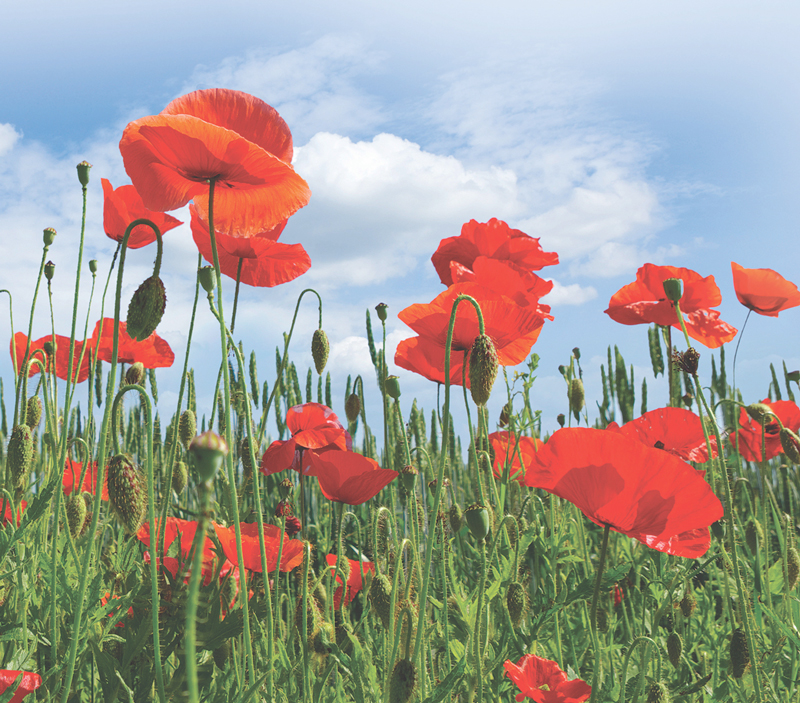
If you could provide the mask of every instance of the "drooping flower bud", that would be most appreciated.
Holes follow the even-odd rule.
[[[560,412],[557,416],[557,421],[561,428],[565,427],[566,418],[565,414],[561,413]]]
[[[212,293],[216,286],[216,274],[214,268],[211,266],[205,266],[198,269],[198,278],[202,287],[206,293]]]
[[[581,355],[579,347],[576,347],[572,349],[572,353],[575,359],[579,361]]]
[[[746,407],[747,414],[755,421],[759,423],[762,422],[763,418],[770,415],[772,412],[772,408],[768,405],[764,403],[752,403]]]
[[[84,187],[88,186],[89,180],[89,172],[92,167],[93,166],[84,160],[77,165],[77,173],[80,184]]]
[[[29,426],[21,424],[13,427],[7,449],[7,465],[14,485],[21,488],[30,471],[34,452],[32,434]]]
[[[128,334],[136,341],[142,341],[146,339],[154,332],[161,320],[165,310],[166,302],[166,294],[163,282],[158,276],[151,276],[142,283],[133,295],[129,303],[126,321]]]
[[[680,602],[680,608],[685,619],[686,618],[690,618],[697,606],[697,599],[688,588]]]
[[[800,464],[800,437],[791,430],[787,428],[782,428],[779,433],[781,445],[784,453],[793,463]]]
[[[471,348],[469,358],[469,371],[470,389],[473,400],[479,407],[486,404],[490,396],[492,387],[496,378],[498,370],[498,358],[494,343],[488,335],[482,334],[476,337]]]
[[[413,662],[408,659],[401,659],[396,663],[392,672],[389,684],[389,699],[390,703],[406,703],[412,699],[417,683],[417,677],[416,668]]]
[[[128,533],[136,533],[141,526],[144,519],[147,505],[147,494],[145,478],[138,466],[126,454],[118,454],[112,458],[107,467],[108,477],[108,490],[109,500]]]
[[[184,448],[188,450],[190,444],[196,434],[197,428],[196,418],[195,413],[190,409],[186,409],[180,416],[178,429],[180,441]]]
[[[391,622],[391,602],[392,586],[391,582],[386,574],[378,574],[373,579],[367,598],[370,603],[372,608],[387,631],[389,630]]]
[[[674,303],[679,302],[682,296],[682,283],[681,279],[675,278],[669,278],[664,281],[663,284],[664,291],[667,299]]]
[[[198,474],[203,482],[209,483],[222,465],[225,457],[228,453],[228,446],[224,439],[211,430],[207,430],[193,439],[189,447],[189,452],[193,455]]]
[[[45,265],[44,270],[44,274],[47,280],[50,281],[53,279],[55,270],[55,265],[52,261],[48,261]]]
[[[232,649],[231,644],[229,639],[225,639],[219,647],[213,651],[213,658],[216,665],[220,670],[224,671],[231,654]]]
[[[346,400],[345,405],[345,414],[349,423],[353,423],[358,419],[361,409],[361,404],[360,397],[355,393],[351,393]]]
[[[451,531],[456,534],[461,528],[463,516],[460,506],[456,503],[453,503],[450,508],[448,514]]]
[[[673,631],[667,638],[667,647],[668,657],[670,662],[675,669],[679,668],[683,644],[681,637],[677,632]]]
[[[330,346],[326,333],[320,328],[313,333],[311,348],[312,357],[317,373],[321,375],[325,368],[329,354]]]
[[[510,582],[506,597],[506,604],[512,624],[518,628],[521,624],[524,617],[527,613],[529,601],[527,590],[521,582],[517,581]]]
[[[38,426],[41,420],[43,410],[41,401],[38,396],[34,395],[29,398],[27,402],[26,421],[27,426],[32,430]]]
[[[739,627],[733,632],[730,645],[730,659],[733,678],[741,679],[750,663],[750,655],[745,633],[743,628]]]
[[[583,383],[581,379],[576,377],[571,380],[569,391],[569,397],[570,409],[577,422],[580,420],[580,413],[584,406],[585,402],[585,393]]]
[[[52,227],[44,228],[43,235],[43,241],[44,245],[48,247],[52,245],[54,241],[57,234],[56,230]]]
[[[141,385],[145,375],[144,363],[136,361],[127,369],[125,379],[127,384],[132,385]]]
[[[413,492],[418,471],[413,465],[404,465],[400,471],[400,478],[403,486],[409,493]]]
[[[488,508],[476,503],[466,508],[464,512],[464,516],[470,531],[475,539],[480,542],[489,534],[490,518]]]
[[[188,482],[188,468],[185,462],[177,460],[173,466],[172,479],[172,488],[178,493],[182,493]]]
[[[750,550],[751,554],[755,554],[758,548],[763,548],[764,540],[764,534],[763,529],[759,522],[755,519],[748,523],[745,532],[745,540]]]
[[[387,314],[388,306],[384,303],[380,302],[376,307],[376,312],[378,317],[380,321],[384,322],[387,318]]]
[[[384,388],[387,395],[396,400],[400,397],[401,393],[400,388],[399,379],[397,376],[391,375],[386,378],[384,382]]]
[[[72,536],[75,540],[81,535],[83,530],[87,513],[87,503],[82,493],[74,492],[68,498],[66,504],[67,525]]]

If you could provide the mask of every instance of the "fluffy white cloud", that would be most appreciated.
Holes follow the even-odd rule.
[[[584,287],[579,284],[574,284],[564,285],[553,279],[554,286],[550,293],[542,298],[540,302],[550,305],[554,307],[562,305],[580,305],[597,297],[597,291],[591,286]]]
[[[22,135],[16,131],[15,127],[11,124],[4,123],[0,123],[0,156],[2,156],[11,150]]]

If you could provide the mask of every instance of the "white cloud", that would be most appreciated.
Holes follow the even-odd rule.
[[[552,291],[541,299],[541,302],[552,306],[567,305],[580,305],[597,297],[597,291],[591,286],[584,287],[579,284],[574,284],[564,285],[553,279],[554,285]]]
[[[5,123],[0,123],[0,156],[4,155],[11,150],[22,135],[16,131],[15,127],[11,124]]]

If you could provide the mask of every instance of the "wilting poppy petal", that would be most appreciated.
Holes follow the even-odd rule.
[[[220,269],[221,273],[235,280],[239,277],[240,282],[259,287],[273,287],[293,280],[307,271],[311,265],[310,257],[300,244],[284,244],[263,236],[253,236],[246,238],[232,238],[218,232],[217,243]],[[208,225],[200,216],[196,207],[190,205],[192,234],[199,251],[208,262],[213,264],[213,256]]]
[[[255,572],[262,573],[258,532],[258,525],[254,523],[240,523],[244,567]],[[285,572],[290,571],[302,563],[303,555],[303,541],[292,539],[284,534],[280,571]],[[264,525],[264,537],[268,571],[275,571],[277,564],[281,530],[273,525]],[[215,531],[227,558],[234,564],[238,563],[235,532],[235,527],[225,528],[215,524]]]
[[[566,673],[561,670],[556,662],[530,654],[525,654],[515,665],[510,660],[506,660],[504,664],[508,677],[519,687],[520,692],[515,698],[519,702],[529,698],[538,703],[582,703],[590,699],[591,693],[591,687],[581,679],[568,680]]]
[[[535,463],[526,471],[525,485],[544,489],[574,503],[589,519],[602,526],[607,525],[654,548],[674,555],[696,558],[705,553],[710,543],[707,527],[723,515],[722,505],[709,486],[696,470],[676,457],[614,432],[585,428],[559,429],[535,455]]]
[[[63,490],[65,495],[71,494],[80,478],[83,471],[83,464],[79,463],[67,458],[62,479]],[[93,461],[91,467],[86,470],[80,490],[96,496],[97,476],[97,463]],[[104,478],[101,499],[107,501],[108,499],[108,471],[104,472]]]
[[[375,571],[375,563],[367,561],[357,561],[348,559],[350,567],[350,572],[346,586],[346,592],[344,605],[349,606],[355,596],[363,587],[362,568],[364,575]],[[334,606],[337,610],[340,606],[342,591],[342,575],[337,576],[337,583],[339,585],[334,594]],[[326,560],[331,569],[331,573],[334,574],[337,561],[336,555],[332,554],[327,554]]]
[[[746,410],[742,408],[740,412],[739,424],[741,428],[736,432],[731,434],[731,441],[742,457],[749,461],[756,461],[769,460],[782,452],[782,448],[779,435],[779,425],[774,419],[770,418],[763,429],[761,423],[754,420],[747,414]],[[772,401],[768,397],[760,402],[768,407],[779,418],[785,427],[795,432],[800,431],[800,408],[792,401]],[[765,454],[762,453],[762,434],[765,447]]]
[[[510,228],[505,222],[493,218],[486,223],[479,223],[473,220],[463,225],[460,236],[446,238],[441,241],[431,260],[442,282],[449,287],[454,283],[450,268],[451,262],[455,262],[472,271],[475,259],[480,256],[508,261],[526,271],[535,270],[558,263],[558,255],[553,252],[543,252],[538,240],[518,230]]]
[[[489,439],[495,455],[493,470],[495,477],[502,478],[506,469],[506,465],[509,461],[509,477],[524,484],[525,471],[535,459],[535,454],[544,443],[540,439],[524,436],[517,437],[514,433],[505,431],[490,434]]]
[[[749,269],[732,262],[731,264],[735,291],[738,299],[742,305],[762,315],[776,317],[782,311],[800,305],[800,291],[797,286],[784,278],[772,269]]]
[[[137,219],[144,218],[151,220],[159,229],[162,235],[168,231],[182,224],[179,220],[162,212],[150,210],[146,208],[134,186],[130,185],[121,186],[115,189],[107,179],[102,178],[101,182],[104,195],[104,230],[109,238],[121,242],[128,226]],[[135,249],[148,245],[156,240],[156,235],[152,228],[146,225],[138,225],[131,233],[128,240],[128,248]]]
[[[70,338],[60,335],[55,335],[56,344],[55,361],[55,372],[57,377],[64,380],[68,380]],[[85,342],[76,340],[74,350],[73,369],[77,368],[77,383],[82,383],[88,378],[90,367],[90,348],[85,353],[79,367],[77,365]],[[27,336],[21,332],[17,332],[14,336],[13,343],[16,348],[17,364],[21,366],[27,344]],[[44,348],[45,343],[52,342],[52,335],[48,335],[32,342],[29,354],[33,359],[33,352]],[[27,376],[32,376],[40,371],[39,365],[31,363]],[[42,362],[43,356],[39,352],[35,358]],[[48,371],[50,371],[50,358],[45,363]],[[73,372],[73,381],[76,376]]]
[[[351,505],[359,505],[373,497],[400,474],[395,471],[381,468],[376,461],[356,453],[349,452],[328,452],[323,455],[312,454],[310,475],[317,475],[321,490],[327,499]]]
[[[20,703],[29,694],[40,687],[42,682],[41,676],[36,673],[8,670],[0,670],[0,694],[5,693],[9,687],[13,687],[17,678],[21,676],[21,680],[16,691],[9,703]]]
[[[139,361],[147,369],[170,367],[174,362],[174,355],[168,343],[154,332],[148,337],[140,342],[133,339],[128,335],[126,322],[120,321],[120,328],[118,344],[118,362],[131,364]],[[91,340],[93,349],[99,338],[98,359],[112,363],[114,319],[107,317],[97,322]]]
[[[621,426],[613,422],[607,429],[639,441],[647,446],[662,449],[686,461],[703,462],[708,461],[708,453],[701,418],[685,408],[667,407],[652,410]],[[710,439],[713,455],[717,457],[716,438],[711,435]]]

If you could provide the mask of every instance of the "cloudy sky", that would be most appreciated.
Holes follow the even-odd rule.
[[[663,388],[651,378],[645,328],[619,326],[602,313],[611,297],[646,262],[683,266],[714,276],[723,293],[722,318],[740,328],[746,313],[734,297],[729,263],[772,268],[799,282],[800,98],[796,77],[800,12],[791,2],[498,2],[455,1],[386,3],[359,1],[284,3],[139,0],[135,3],[33,1],[5,12],[0,27],[0,199],[0,287],[13,291],[16,329],[24,330],[41,252],[41,229],[51,225],[60,232],[49,256],[57,265],[54,295],[58,332],[68,335],[80,218],[80,190],[73,167],[84,158],[93,164],[85,258],[99,259],[98,285],[104,283],[114,244],[103,235],[101,176],[118,186],[128,182],[117,147],[124,126],[132,119],[157,113],[172,99],[196,88],[223,87],[250,92],[277,108],[295,135],[295,167],[313,189],[311,203],[292,218],[280,240],[302,243],[314,263],[307,274],[284,287],[243,291],[235,335],[259,353],[261,380],[274,378],[274,355],[301,289],[312,286],[324,297],[324,324],[333,345],[330,365],[340,414],[346,375],[362,373],[374,385],[364,332],[364,311],[381,301],[389,304],[388,342],[391,349],[410,332],[395,315],[411,303],[428,302],[443,290],[429,260],[440,239],[458,234],[463,222],[497,217],[537,238],[562,261],[544,272],[555,280],[553,315],[535,348],[542,360],[533,395],[549,429],[567,404],[558,368],[580,346],[589,407],[602,397],[598,370],[609,344],[618,345],[640,380],[648,375],[651,408],[663,401]],[[796,308],[777,319],[751,317],[739,354],[737,376],[749,401],[764,397],[769,381],[769,362],[798,369]],[[159,330],[182,359],[192,299],[196,250],[186,225],[166,235],[163,272],[168,294],[167,314]],[[212,386],[219,331],[203,308],[192,363]],[[310,303],[302,309],[291,357],[305,370],[316,313]],[[433,383],[395,368],[401,378],[406,409],[414,396],[430,411],[436,401]],[[129,254],[122,306],[147,275],[153,254],[147,249]],[[173,412],[178,370],[159,372],[162,414]],[[34,321],[34,337],[48,333],[49,317],[43,298]],[[83,271],[81,328],[88,304],[89,278]],[[2,358],[0,374],[11,385],[10,362]],[[101,313],[96,294],[88,327]],[[233,286],[225,290],[229,311]]]

